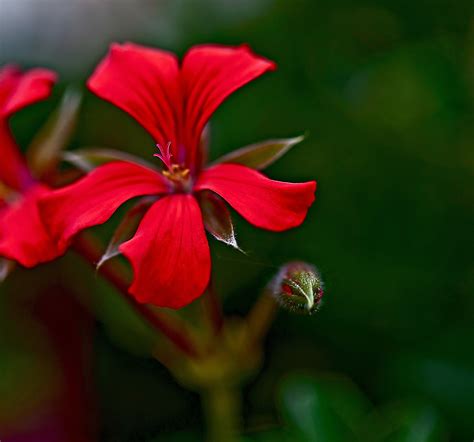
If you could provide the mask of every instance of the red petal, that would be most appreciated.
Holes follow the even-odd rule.
[[[3,115],[3,110],[8,102],[9,98],[14,90],[15,90],[18,83],[18,80],[21,76],[21,72],[17,66],[13,65],[5,65],[0,70],[0,115]]]
[[[273,181],[262,174],[245,166],[234,164],[220,164],[203,171],[196,184],[195,189],[197,191],[206,189],[211,190],[223,197],[232,207],[251,223],[258,227],[274,231],[281,231],[300,225],[306,217],[307,211],[315,199],[314,194],[316,187],[316,181],[295,184],[285,182]]]
[[[129,292],[140,302],[154,304],[161,307],[178,308],[185,306],[203,293],[209,281],[211,264],[209,248],[199,207],[193,196],[182,194],[175,194],[161,199],[152,206],[143,219],[134,238],[120,246],[120,250],[131,262],[134,269],[134,280]]]
[[[8,117],[25,106],[46,98],[50,95],[56,76],[53,72],[43,69],[34,69],[22,74],[15,66],[7,66],[0,70],[0,181],[17,190],[26,189],[32,182],[32,178],[18,149],[9,129],[7,122]]]
[[[38,68],[21,73],[18,69],[13,66],[6,66],[0,72],[0,113],[1,117],[6,118],[24,107],[47,98],[51,94],[52,88],[56,80],[56,74],[50,70]]]
[[[184,143],[190,151],[190,157],[186,163],[192,165],[200,159],[195,158],[202,130],[213,113],[222,102],[231,94],[244,85],[270,70],[274,70],[276,66],[273,62],[253,54],[247,46],[231,47],[212,45],[202,45],[191,48],[185,56],[182,66],[183,95],[186,99],[185,114]]]
[[[54,192],[40,202],[40,210],[43,217],[48,223],[48,228],[61,247],[66,247],[72,237],[78,232],[86,228],[103,223],[108,220],[118,207],[129,199],[138,196],[165,193],[168,189],[163,177],[156,171],[133,163],[123,162],[115,162],[106,164],[95,169],[83,178],[71,185]]]
[[[14,140],[6,121],[0,118],[0,182],[2,182],[12,189],[19,191],[26,189],[33,181],[25,162]]]
[[[152,136],[156,142],[163,146],[170,142],[176,156],[178,147],[177,138],[179,129],[181,100],[178,62],[175,55],[165,51],[145,47],[129,43],[121,45],[117,44],[112,45],[108,54],[99,65],[88,81],[88,87],[93,93],[117,106],[135,118]]]
[[[40,218],[39,212],[37,204],[40,198],[50,193],[50,190],[41,185],[37,185],[21,196],[15,202],[10,205],[4,206],[0,209],[0,255],[16,261],[24,266],[29,267],[35,266],[39,263],[48,261],[62,254],[64,250],[57,248],[49,236]]]

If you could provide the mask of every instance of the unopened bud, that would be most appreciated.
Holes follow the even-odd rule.
[[[322,303],[323,291],[323,283],[319,273],[315,266],[302,262],[291,262],[282,266],[278,273],[269,284],[270,293],[280,306],[288,310],[299,313],[310,315],[318,311]]]

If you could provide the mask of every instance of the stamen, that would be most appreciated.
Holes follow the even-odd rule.
[[[159,152],[152,155],[158,158],[163,162],[167,169],[162,170],[162,174],[168,179],[174,182],[174,185],[180,187],[180,188],[186,185],[189,186],[190,170],[183,165],[174,163],[171,159],[173,155],[172,156],[170,148],[171,146],[171,142],[168,142],[165,150],[160,144],[156,144],[157,150],[158,148]]]
[[[172,172],[172,169],[173,165],[171,161],[171,157],[173,156],[171,153],[170,149],[171,145],[171,142],[168,142],[166,147],[166,151],[164,150],[160,144],[155,144],[158,149],[160,153],[156,153],[152,155],[158,158],[163,162],[170,172]]]
[[[170,169],[167,172],[166,170],[161,173],[167,178],[174,181],[180,181],[185,180],[189,177],[190,173],[190,170],[180,165],[176,164],[172,164]]]

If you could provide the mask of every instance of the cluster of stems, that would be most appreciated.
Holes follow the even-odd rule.
[[[202,318],[208,333],[192,333],[188,323],[178,316],[170,314],[164,310],[137,302],[128,292],[129,282],[127,276],[127,269],[117,260],[112,260],[99,267],[98,272],[108,281],[139,316],[162,337],[167,346],[157,345],[152,355],[170,370],[180,384],[201,394],[209,442],[233,441],[237,439],[241,426],[241,398],[240,391],[243,383],[257,372],[261,362],[263,341],[270,327],[277,310],[277,305],[273,299],[265,293],[258,299],[245,319],[228,319],[224,317],[220,300],[211,283],[201,302]],[[99,240],[89,233],[84,233],[76,237],[73,248],[94,270],[102,255],[103,248]]]

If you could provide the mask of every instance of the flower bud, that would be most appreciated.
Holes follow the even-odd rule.
[[[268,286],[270,293],[280,306],[288,310],[299,313],[310,315],[318,311],[322,303],[323,291],[323,283],[319,273],[315,266],[307,263],[294,261],[283,265],[278,273],[270,282]]]

